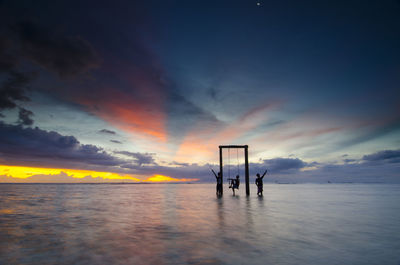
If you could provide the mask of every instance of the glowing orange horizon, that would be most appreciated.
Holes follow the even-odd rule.
[[[180,179],[174,178],[167,176],[156,174],[150,177],[143,181],[148,182],[179,182],[194,181],[198,181],[199,179],[182,178]]]
[[[197,181],[200,179],[180,178],[175,178],[159,174],[155,174],[145,179],[141,179],[130,174],[122,174],[111,172],[94,171],[88,170],[70,169],[48,168],[31,167],[21,166],[16,166],[0,165],[0,176],[4,176],[22,180],[25,179],[36,176],[46,176],[49,180],[56,177],[61,175],[66,174],[66,177],[70,177],[74,179],[83,179],[87,177],[98,178],[102,178],[106,183],[108,179],[113,181],[120,180],[122,181],[127,180],[135,182],[178,182]]]

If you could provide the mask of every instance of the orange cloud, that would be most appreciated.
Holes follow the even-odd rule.
[[[159,110],[149,110],[149,106],[135,102],[130,102],[130,104],[125,104],[121,102],[117,104],[109,103],[105,103],[101,106],[106,111],[97,112],[96,114],[108,122],[120,128],[125,131],[130,132],[138,133],[139,132],[155,137],[161,141],[165,142],[167,137],[165,130],[165,114]]]
[[[115,90],[114,89],[111,96],[108,88],[102,91],[99,91],[98,94],[103,94],[95,97],[81,98],[77,102],[88,107],[90,112],[119,128],[130,133],[140,134],[154,137],[159,140],[165,142],[167,137],[165,127],[165,120],[166,120],[162,94],[155,92],[145,96],[136,97],[131,93]]]

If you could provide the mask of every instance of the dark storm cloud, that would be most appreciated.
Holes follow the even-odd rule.
[[[3,73],[9,73],[14,81],[8,85],[13,86],[29,83],[30,79],[21,75],[17,76],[18,72],[17,70],[21,63],[29,61],[35,65],[40,65],[48,70],[56,73],[61,77],[73,77],[87,73],[90,69],[98,67],[101,60],[96,52],[89,42],[79,36],[64,36],[30,21],[2,21],[0,28],[0,71]]]
[[[23,125],[32,125],[33,123],[33,119],[31,117],[34,115],[32,111],[27,110],[23,108],[19,108],[19,113],[18,115],[19,119],[19,123]]]
[[[275,173],[288,172],[295,172],[307,166],[308,166],[308,164],[302,160],[298,158],[273,158],[275,159],[271,159],[263,160],[262,166],[269,169],[270,171]]]
[[[136,163],[138,166],[147,165],[156,165],[153,155],[155,154],[149,153],[130,152],[126,151],[117,151],[113,152],[116,154],[120,154],[126,156],[134,158]],[[131,166],[127,165],[125,165],[129,168]]]
[[[362,158],[362,160],[370,162],[383,162],[396,163],[400,162],[400,149],[396,150],[385,150],[374,153],[373,154],[365,155]]]
[[[114,135],[116,134],[116,132],[111,130],[105,129],[101,129],[103,130],[99,130],[99,133],[109,134]]]
[[[27,163],[40,165],[45,167],[52,166],[60,166],[84,164],[107,166],[115,166],[128,162],[112,156],[100,148],[93,145],[89,145],[81,144],[74,136],[65,136],[53,131],[47,131],[37,128],[25,128],[19,125],[10,125],[0,122],[0,156],[2,161],[18,163]]]
[[[78,36],[68,37],[56,34],[31,22],[24,21],[26,22],[20,22],[12,26],[11,29],[16,37],[16,43],[19,47],[19,53],[24,59],[28,59],[42,66],[51,71],[55,72],[61,77],[69,77],[79,75],[85,73],[92,68],[97,67],[100,63],[100,59],[90,43]]]
[[[6,109],[12,109],[17,107],[17,101],[28,101],[30,100],[26,93],[28,86],[32,79],[34,75],[20,72],[11,69],[0,72],[6,78],[3,82],[0,87],[0,111]]]
[[[0,87],[0,110],[17,108],[19,102],[31,100],[27,95],[27,91],[36,74],[34,73],[26,73],[20,70],[22,64],[30,61],[34,65],[40,65],[48,70],[56,73],[61,77],[73,77],[85,73],[90,69],[98,66],[100,60],[94,50],[88,42],[79,37],[66,37],[58,35],[31,22],[7,23],[1,19],[0,34],[0,77],[3,81]],[[34,114],[25,109],[20,108],[19,117],[19,122],[25,125],[31,125],[34,121],[29,117]]]
[[[25,73],[21,71],[17,70],[18,59],[18,55],[13,54],[9,51],[15,49],[13,41],[7,36],[5,29],[0,26],[0,80],[2,80],[0,87],[0,111],[7,109],[12,109],[16,108],[19,102],[28,101],[30,100],[27,94],[27,90],[29,89],[29,85],[33,79],[35,75],[32,73]],[[27,112],[22,112],[23,118],[28,118],[30,116],[26,116]],[[30,121],[34,121],[27,119],[25,119],[26,123],[25,124],[29,125]],[[1,114],[0,112],[0,116],[4,116]]]
[[[117,140],[110,140],[110,142],[117,143],[117,144],[121,144],[123,143]]]
[[[15,56],[12,55],[7,52],[12,46],[12,42],[6,35],[2,29],[0,27],[0,37],[1,35],[0,42],[0,72],[9,71],[13,69],[16,64],[16,60]]]

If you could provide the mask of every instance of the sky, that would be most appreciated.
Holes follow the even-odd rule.
[[[210,168],[218,169],[218,145],[249,145],[250,176],[268,169],[267,182],[375,182],[400,183],[400,1],[377,1],[168,1],[12,1],[2,0],[0,7],[0,182],[215,182]],[[232,149],[223,153],[225,177],[243,173],[244,154],[241,150]]]

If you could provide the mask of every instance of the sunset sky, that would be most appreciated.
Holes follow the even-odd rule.
[[[268,168],[270,181],[295,182],[400,182],[400,1],[194,1],[5,1],[0,1],[0,182],[152,182],[156,181],[211,182],[215,180],[209,168],[218,169],[218,144],[249,144],[250,175]],[[233,150],[224,154],[224,159],[231,162],[230,171],[242,170],[243,154]]]

